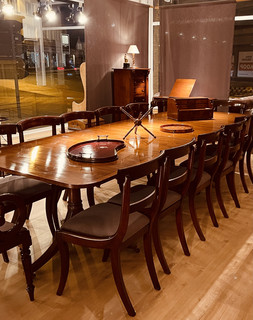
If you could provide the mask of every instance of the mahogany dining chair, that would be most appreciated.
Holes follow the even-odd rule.
[[[122,205],[120,206],[108,202],[95,205],[77,214],[65,221],[60,230],[56,232],[56,237],[60,253],[61,261],[61,274],[59,286],[57,292],[58,296],[62,294],[66,283],[69,269],[69,256],[68,243],[79,245],[84,247],[105,249],[110,250],[111,265],[115,283],[122,301],[129,315],[133,317],[136,313],[129,298],[124,282],[121,268],[120,257],[120,251],[123,247],[127,246],[141,236],[143,236],[144,250],[147,265],[152,282],[155,289],[160,290],[160,285],[155,270],[152,252],[152,239],[151,241],[153,223],[158,212],[158,204],[160,200],[159,193],[161,185],[161,180],[163,160],[163,152],[158,157],[150,161],[131,167],[123,169],[119,169],[117,175],[118,179],[123,182],[122,199]],[[155,186],[150,186],[148,194],[144,191],[139,199],[135,198],[135,192],[131,192],[131,185],[132,181],[148,175],[156,171],[157,177]],[[142,214],[138,211],[151,204],[151,209],[149,217]]]
[[[198,135],[196,146],[197,146],[195,156],[191,181],[188,193],[189,209],[191,216],[192,221],[196,231],[199,237],[202,241],[206,241],[204,235],[198,221],[195,205],[196,196],[203,190],[205,190],[206,196],[206,200],[210,216],[214,226],[218,228],[218,223],[214,211],[212,197],[212,187],[214,176],[217,170],[220,163],[222,149],[223,135],[223,129],[219,129],[221,130],[205,134]]]
[[[247,165],[247,169],[250,177],[250,173],[252,173],[251,168],[251,163],[247,157],[247,153],[251,154],[250,147],[252,143],[253,137],[253,115],[244,115],[246,116],[237,117],[235,118],[235,122],[239,122],[244,120],[245,118],[246,120],[246,130],[244,139],[244,143],[241,155],[239,161],[239,168],[241,181],[244,189],[245,193],[249,193],[245,178],[244,162],[246,157]]]
[[[237,208],[241,207],[237,196],[235,184],[235,168],[240,158],[243,151],[244,141],[246,129],[246,121],[245,119],[242,121],[227,125],[224,126],[224,130],[223,135],[224,136],[223,143],[223,148],[221,156],[221,160],[213,180],[215,184],[215,189],[217,198],[219,205],[224,217],[228,219],[228,215],[223,201],[221,187],[221,181],[222,177],[226,177],[227,184],[231,195]]]
[[[47,126],[51,127],[52,131],[52,135],[56,135],[57,133],[56,129],[58,125],[62,124],[59,116],[50,116],[44,115],[46,116],[39,116],[27,118],[19,121],[17,124],[18,133],[19,133],[20,142],[24,142],[24,131],[25,131],[32,128],[38,127]]]

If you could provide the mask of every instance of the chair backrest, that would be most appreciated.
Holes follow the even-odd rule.
[[[61,123],[61,133],[65,133],[65,123],[75,120],[83,119],[87,120],[87,127],[91,127],[91,122],[94,118],[95,114],[94,111],[74,111],[66,113],[60,115]]]
[[[203,172],[206,168],[211,175],[214,175],[217,170],[221,160],[221,156],[223,143],[223,135],[222,135],[224,128],[219,129],[219,130],[209,133],[199,135],[197,139],[197,144],[196,155],[198,159],[195,177],[193,182],[195,186],[200,182]]]
[[[149,104],[145,102],[140,102],[138,103],[130,103],[125,106],[124,109],[129,113],[135,118],[137,118],[140,114],[141,113],[142,115],[149,110],[148,109]]]
[[[243,116],[235,117],[235,122],[240,122],[244,120],[246,120],[246,125],[244,141],[244,145],[243,149],[245,152],[248,148],[253,138],[253,115],[247,115]]]
[[[97,126],[100,125],[100,118],[104,116],[109,116],[110,119],[107,119],[107,122],[113,122],[120,121],[121,119],[121,113],[122,113],[120,109],[122,107],[118,106],[103,106],[105,107],[101,107],[95,110],[96,124]],[[109,117],[104,117],[107,118]]]
[[[121,213],[121,217],[116,237],[119,238],[124,236],[127,230],[129,214],[136,211],[140,211],[144,209],[149,206],[151,207],[150,214],[151,219],[155,219],[155,217],[158,213],[159,203],[161,200],[161,195],[163,180],[162,180],[164,164],[164,152],[161,152],[159,156],[147,162],[134,166],[118,170],[117,177],[120,181],[124,180],[123,186],[122,197]],[[155,182],[154,191],[146,195],[142,198],[130,203],[131,182],[140,178],[148,175],[154,173],[155,171],[157,177]]]
[[[7,141],[7,145],[12,145],[13,141],[12,139],[12,135],[16,134],[17,129],[16,124],[0,124],[0,134],[1,136],[6,135],[7,138],[6,143]],[[1,139],[0,143],[0,147],[4,146],[6,144],[2,143],[2,141]]]
[[[159,206],[161,210],[164,206],[167,196],[168,189],[180,189],[180,194],[181,192],[182,197],[186,194],[189,186],[195,150],[196,139],[194,137],[190,142],[180,146],[164,150],[165,157],[166,159],[164,171],[163,185],[162,190],[161,201]],[[182,158],[187,161],[187,167],[176,166],[175,161]]]
[[[20,230],[23,226],[26,219],[26,207],[24,202],[21,196],[14,194],[10,193],[0,194],[0,249],[2,244],[3,245],[7,242],[11,242],[11,240],[15,240],[15,236]],[[11,223],[5,220],[5,215],[8,211],[8,210],[9,205],[15,208],[15,223]]]
[[[238,122],[224,126],[223,140],[223,144],[222,159],[219,168],[219,170],[223,170],[225,167],[228,160],[232,160],[234,165],[236,164],[240,157],[242,152],[244,143],[246,128],[246,121],[245,119],[242,121]]]
[[[17,126],[19,134],[20,142],[24,142],[24,131],[28,129],[37,127],[46,126],[51,126],[52,130],[52,135],[56,135],[56,126],[61,124],[61,120],[59,116],[36,116],[38,117],[33,117],[22,120],[17,123]]]

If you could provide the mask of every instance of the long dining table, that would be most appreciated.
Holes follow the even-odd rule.
[[[97,126],[80,131],[75,131],[17,144],[0,149],[0,169],[8,173],[35,179],[51,184],[56,192],[63,189],[68,189],[69,191],[67,219],[83,209],[80,193],[80,189],[91,187],[108,181],[116,177],[118,169],[134,165],[148,161],[159,155],[160,151],[166,149],[184,144],[201,134],[218,130],[221,126],[232,123],[239,114],[218,112],[214,112],[213,119],[209,120],[189,121],[180,122],[173,120],[167,118],[167,114],[164,112],[151,115],[144,119],[142,123],[156,138],[151,135],[141,127],[138,127],[137,134],[132,131],[124,141],[125,147],[118,151],[116,160],[104,163],[96,163],[78,162],[67,157],[68,150],[71,146],[84,141],[95,140],[105,135],[110,139],[122,140],[125,135],[133,126],[133,120],[126,120]],[[35,271],[43,265],[54,255],[57,250],[57,246],[54,240],[52,244],[45,253],[33,263],[33,270]],[[191,126],[194,131],[186,133],[170,133],[162,131],[160,126],[168,124],[182,124]]]

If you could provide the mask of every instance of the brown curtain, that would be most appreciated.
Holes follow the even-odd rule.
[[[149,6],[138,4],[125,0],[87,0],[85,3],[85,12],[88,18],[88,21],[85,28],[86,48],[86,65],[87,71],[86,75],[87,89],[87,110],[93,110],[100,106],[112,105],[112,68],[122,68],[124,60],[124,53],[126,53],[130,44],[136,44],[140,52],[135,58],[137,67],[148,67],[148,28]]]
[[[235,1],[216,1],[209,3],[201,3],[189,5],[181,5],[161,7],[160,24],[160,89],[161,95],[169,95],[171,89],[176,79],[197,79],[192,92],[191,96],[199,96],[223,99],[227,99],[229,94],[231,63],[234,28],[234,21],[236,5]]]

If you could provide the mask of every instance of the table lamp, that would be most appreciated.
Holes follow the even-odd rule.
[[[135,68],[135,54],[139,54],[140,53],[136,45],[130,45],[128,50],[127,53],[132,54],[133,66],[131,67]]]

